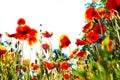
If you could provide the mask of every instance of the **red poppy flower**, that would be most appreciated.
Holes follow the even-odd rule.
[[[95,18],[96,19],[100,19],[101,18],[94,8],[88,8],[85,13],[85,17],[87,21],[91,21]]]
[[[106,8],[109,10],[117,10],[119,13],[120,9],[120,0],[107,0],[106,4]]]
[[[82,32],[85,33],[89,31],[93,26],[93,24],[94,23],[90,22],[86,24],[83,28]]]
[[[85,51],[81,51],[77,53],[76,56],[78,58],[85,58],[87,56],[87,52]]]
[[[64,34],[60,37],[60,46],[61,48],[65,48],[69,46],[71,43],[71,42],[68,37]]]
[[[20,18],[17,23],[19,25],[25,25],[26,23],[24,19],[25,18]]]
[[[66,61],[64,61],[60,63],[60,70],[63,71],[68,70],[69,66],[70,66],[68,62]]]
[[[70,74],[67,73],[63,75],[65,80],[69,78],[70,78]]]
[[[33,70],[37,70],[39,68],[39,64],[31,63],[31,69]]]
[[[53,63],[49,62],[44,62],[45,67],[49,70],[55,68],[55,65]]]
[[[76,39],[76,43],[74,44],[78,45],[76,46],[83,45],[87,44],[87,42],[83,40],[79,39]]]
[[[6,47],[2,46],[0,46],[0,55],[2,55],[6,53],[7,51]]]
[[[50,38],[53,34],[53,33],[54,32],[50,33],[46,31],[44,31],[46,32],[41,34],[46,38]]]
[[[99,40],[99,34],[95,32],[92,32],[92,31],[88,33],[86,37],[88,43],[93,43]]]
[[[0,39],[2,36],[2,34],[0,34]]]
[[[106,31],[106,25],[105,27],[104,23],[99,23],[94,26],[93,31],[100,34],[101,33],[105,33]]]
[[[45,44],[42,44],[42,48],[46,50],[50,49],[49,48],[49,46],[46,42]]]

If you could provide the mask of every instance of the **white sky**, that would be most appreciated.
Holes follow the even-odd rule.
[[[85,22],[84,17],[85,6],[84,4],[91,1],[92,0],[0,0],[0,33],[8,32],[10,33],[14,33],[17,26],[17,20],[22,17],[25,19],[28,25],[36,29],[40,29],[39,24],[41,24],[43,25],[41,29],[44,30],[51,31],[49,32],[54,32],[54,34],[52,38],[53,43],[54,47],[56,47],[59,40],[60,35],[64,33],[67,34],[70,38],[72,42],[72,44],[74,44],[76,39],[81,31],[83,26],[84,26]]]

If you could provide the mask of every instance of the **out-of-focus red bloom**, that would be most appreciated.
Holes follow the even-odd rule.
[[[25,25],[26,23],[24,18],[20,18],[17,22],[18,25]]]
[[[113,41],[111,40],[109,40],[107,48],[108,51],[112,51],[114,46],[113,45]]]
[[[2,46],[0,46],[0,55],[2,55],[6,53],[7,51],[6,47]]]
[[[93,24],[94,23],[90,22],[86,24],[83,28],[82,32],[85,33],[89,31],[93,26]]]
[[[32,79],[33,80],[37,80],[37,76],[33,76]]]
[[[106,4],[106,8],[109,10],[117,10],[119,13],[120,9],[120,0],[107,0]]]
[[[50,38],[53,34],[53,33],[54,32],[50,33],[48,31],[44,31],[46,32],[41,34],[46,38]]]
[[[71,42],[68,37],[67,35],[63,34],[60,38],[60,46],[61,48],[65,48],[69,46],[71,43]]]
[[[94,8],[88,8],[85,13],[85,17],[87,21],[92,21],[94,19],[100,19],[101,18],[99,14],[98,14]]]
[[[71,60],[74,56],[74,54],[70,54],[69,57]]]
[[[64,79],[65,80],[69,79],[70,78],[70,74],[67,73],[63,75]]]
[[[101,17],[104,16],[105,11],[106,13],[105,8],[100,7],[96,9],[97,12]]]
[[[99,40],[99,34],[95,32],[92,31],[88,33],[86,37],[88,43],[93,43]]]
[[[78,45],[76,46],[83,45],[87,44],[87,42],[83,40],[79,39],[76,39],[76,43],[74,44]]]
[[[37,64],[31,63],[31,69],[33,70],[37,70],[39,68],[39,64]]]
[[[104,23],[99,23],[95,25],[93,29],[94,32],[101,34],[101,33],[105,33],[106,31],[106,25],[105,27]]]
[[[87,52],[85,51],[81,51],[77,53],[76,56],[78,58],[85,58],[87,56]]]
[[[0,32],[0,37],[1,39],[2,35]]]
[[[46,50],[50,49],[49,48],[49,46],[46,42],[45,44],[42,44],[42,48]]]
[[[68,70],[69,66],[70,66],[68,62],[66,61],[64,61],[60,63],[60,70],[63,71]]]
[[[76,54],[77,50],[76,49],[72,51],[72,54]]]
[[[53,63],[49,62],[44,62],[45,67],[49,70],[55,68],[55,65]]]

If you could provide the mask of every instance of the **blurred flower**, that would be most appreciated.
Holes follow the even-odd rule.
[[[83,28],[82,32],[85,33],[89,31],[93,26],[93,24],[94,23],[90,22],[86,24]]]
[[[102,47],[103,49],[107,49],[109,51],[113,50],[114,46],[113,44],[113,40],[109,39],[109,37],[106,37],[102,42]]]
[[[69,46],[71,43],[71,42],[67,36],[67,35],[64,34],[60,36],[60,46],[61,48],[65,48]]]
[[[64,61],[60,63],[60,70],[63,71],[68,70],[68,69],[70,66],[70,64],[66,61]]]
[[[74,54],[70,54],[69,57],[70,59],[74,58]]]
[[[78,45],[76,46],[83,45],[87,44],[87,42],[83,40],[79,39],[76,39],[76,43],[74,44]]]
[[[104,23],[99,23],[94,26],[93,31],[100,34],[101,33],[105,33],[106,31],[106,25],[105,27]]]
[[[94,8],[88,8],[85,13],[85,19],[88,21],[92,21],[94,19],[100,19],[101,18],[99,14],[98,14]]]
[[[34,76],[33,74],[32,79],[33,80],[37,80],[37,76]]]
[[[49,48],[49,44],[45,43],[43,45],[42,43],[42,48],[46,50],[50,49]]]
[[[41,34],[46,38],[50,38],[53,34],[53,33],[54,32],[50,33],[48,31],[44,31],[46,32]]]
[[[85,51],[81,51],[77,53],[76,56],[78,58],[85,58],[87,56],[87,52]]]
[[[7,51],[6,47],[1,45],[0,46],[0,55],[2,55],[6,53]]]
[[[88,33],[86,37],[88,43],[93,43],[99,40],[99,34],[95,32],[92,31]]]
[[[76,54],[77,50],[75,49],[76,50],[72,50],[72,54]]]
[[[70,75],[71,74],[67,73],[63,75],[64,79],[64,80],[68,80],[70,77]]]
[[[0,32],[0,37],[1,39],[2,35]]]
[[[30,60],[28,59],[26,59],[22,61],[22,65],[27,69],[28,69],[30,62]]]
[[[117,10],[119,13],[120,9],[120,0],[107,0],[106,4],[106,8],[109,10]]]
[[[31,69],[33,70],[37,70],[39,68],[39,64],[31,63]]]
[[[44,62],[45,67],[49,70],[55,68],[55,65],[51,62]]]
[[[25,18],[20,18],[17,23],[19,25],[25,25],[26,23],[24,19]]]

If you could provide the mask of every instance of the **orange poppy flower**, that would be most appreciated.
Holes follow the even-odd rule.
[[[68,35],[62,34],[64,35],[60,36],[60,46],[61,48],[65,48],[69,46],[71,43],[71,42],[67,36]]]
[[[93,31],[100,34],[101,33],[105,33],[106,31],[106,25],[105,27],[104,23],[99,23],[94,26]]]
[[[74,44],[78,45],[76,46],[83,45],[87,44],[87,42],[83,40],[79,39],[76,39],[76,43]]]
[[[41,34],[46,38],[50,38],[53,34],[53,33],[54,32],[50,33],[48,31],[44,31],[46,32]]]
[[[24,18],[20,18],[17,22],[18,25],[25,25],[26,23]]]
[[[77,53],[76,56],[78,58],[85,58],[87,56],[87,52],[85,51],[81,51]]]
[[[72,54],[76,54],[77,50],[76,49],[72,51]]]
[[[42,48],[46,50],[50,49],[49,48],[49,46],[46,42],[45,44],[42,44]]]
[[[67,61],[64,61],[60,63],[60,70],[63,71],[68,70],[70,65],[69,64]]]
[[[6,47],[1,45],[0,46],[0,55],[2,55],[6,53],[7,51]]]
[[[101,18],[99,14],[98,14],[94,8],[88,8],[85,13],[85,18],[87,21],[91,21],[95,18],[96,19],[100,19]]]
[[[82,32],[85,33],[89,31],[93,26],[93,24],[94,23],[90,22],[86,24],[83,28]]]
[[[113,41],[111,40],[109,40],[107,48],[108,51],[112,51],[113,49]]]
[[[88,43],[93,43],[99,40],[99,34],[95,32],[92,31],[88,33],[86,37]]]
[[[106,8],[109,10],[117,10],[119,13],[120,9],[120,0],[107,0],[106,4]]]

